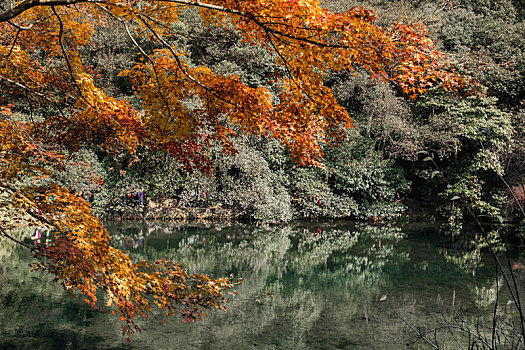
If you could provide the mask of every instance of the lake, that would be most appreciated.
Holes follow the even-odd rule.
[[[457,258],[468,252],[469,238],[458,239],[432,225],[411,224],[402,226],[372,225],[342,221],[320,223],[310,222],[278,227],[259,227],[251,225],[185,225],[170,223],[145,223],[139,222],[107,223],[114,246],[129,251],[134,258],[153,260],[163,258],[180,261],[191,273],[199,272],[212,274],[216,277],[231,275],[243,280],[235,289],[238,294],[229,296],[227,312],[211,310],[204,320],[193,323],[186,323],[172,317],[166,325],[164,315],[155,311],[149,319],[138,321],[143,333],[133,336],[129,345],[121,334],[120,320],[110,314],[90,309],[80,298],[72,299],[50,276],[29,272],[31,253],[0,240],[0,349],[383,349],[428,348],[421,340],[414,343],[416,336],[414,329],[437,326],[451,320],[490,320],[497,288],[501,288],[501,278],[496,279],[494,263],[488,255],[481,257],[481,264]],[[446,343],[452,341],[445,331],[437,334]],[[500,301],[507,303],[508,297],[500,294]]]

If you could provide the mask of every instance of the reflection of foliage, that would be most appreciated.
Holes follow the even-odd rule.
[[[383,269],[386,264],[394,262],[397,264],[408,258],[408,253],[396,251],[395,246],[389,242],[395,239],[399,239],[404,236],[400,229],[389,225],[385,226],[358,225],[353,231],[344,231],[336,230],[324,231],[320,234],[311,233],[300,237],[298,247],[298,254],[290,264],[293,270],[304,274],[310,272],[310,277],[321,283],[329,281],[333,283],[342,283],[362,288],[364,282],[368,287],[372,284],[385,284],[385,278]],[[332,265],[336,263],[337,269],[321,268],[327,265]],[[313,270],[316,266],[320,271]]]
[[[111,225],[112,243],[120,248],[129,250],[134,261],[143,259],[152,260],[162,257],[180,261],[192,272],[207,271],[222,275],[227,271],[243,278],[243,283],[236,286],[237,295],[228,296],[229,308],[227,313],[211,313],[208,318],[196,324],[171,323],[163,327],[164,313],[153,311],[150,320],[139,324],[147,336],[137,336],[129,347],[139,349],[161,349],[166,347],[166,334],[170,335],[170,345],[179,344],[188,349],[226,348],[237,349],[303,349],[314,348],[333,349],[344,348],[351,344],[363,348],[392,348],[403,336],[402,326],[386,311],[392,308],[406,308],[410,319],[425,319],[436,300],[449,291],[446,287],[428,292],[431,296],[421,296],[421,283],[447,281],[452,270],[425,256],[423,263],[418,260],[417,251],[411,250],[398,227],[361,224],[347,226],[336,223],[306,223],[297,227],[257,228],[246,225],[230,227],[187,227],[162,223],[117,223]],[[0,283],[6,281],[8,286],[0,285],[0,302],[16,296],[17,305],[2,305],[0,309],[1,344],[9,331],[9,336],[41,340],[41,331],[50,329],[57,334],[72,338],[72,348],[119,348],[123,346],[118,324],[101,313],[89,311],[81,302],[72,303],[56,284],[51,287],[38,281],[38,288],[26,287],[29,275],[26,267],[28,260],[17,260],[17,251],[4,261],[11,261],[16,271],[8,264],[8,281],[1,275]],[[475,282],[460,273],[462,291],[470,292],[492,287],[493,281],[484,284],[480,273]],[[32,305],[27,311],[40,307],[47,312],[46,322],[25,310],[27,303]],[[366,335],[376,331],[382,342],[370,345]],[[430,270],[439,270],[439,276],[417,268],[414,264],[430,264]],[[142,229],[143,245],[134,249]],[[2,321],[11,318],[18,320],[6,327]],[[406,303],[407,298],[416,298],[413,303]],[[42,345],[43,349],[61,347]],[[380,301],[383,295],[388,295],[387,301]],[[426,308],[423,313],[418,312],[421,307]]]
[[[486,250],[490,246],[496,252],[503,251],[505,247],[501,239],[501,227],[475,236],[468,241],[466,249],[462,250],[457,250],[453,252],[446,250],[442,251],[446,260],[451,262],[457,265],[465,271],[476,269],[475,268],[483,266],[482,255],[482,251]]]
[[[190,271],[206,271],[223,274],[226,270],[243,279],[242,283],[236,287],[237,295],[230,298],[228,314],[230,318],[244,320],[236,327],[243,327],[237,331],[258,336],[273,339],[274,348],[307,349],[311,344],[311,330],[323,334],[330,334],[330,330],[316,328],[324,322],[325,312],[332,313],[332,304],[327,302],[328,298],[352,300],[344,305],[348,317],[360,314],[363,295],[369,300],[380,298],[372,295],[379,294],[381,286],[388,284],[388,276],[382,271],[386,265],[398,265],[408,258],[408,253],[398,251],[393,243],[404,236],[400,229],[392,226],[372,226],[361,224],[347,229],[326,225],[302,227],[260,228],[248,230],[243,227],[217,231],[210,229],[199,228],[176,231],[178,235],[184,233],[182,237],[169,236],[171,248],[167,249],[165,243],[156,248],[151,237],[146,248],[132,253],[135,258],[155,259],[161,256],[182,262]],[[221,330],[216,332],[226,345],[234,340],[240,336],[223,322],[219,321]],[[243,346],[231,347],[249,349],[253,345],[243,338]],[[330,289],[330,296],[319,292]],[[223,318],[214,314],[213,318]]]
[[[342,253],[346,252],[358,242],[359,233],[339,230],[328,230],[321,233],[311,233],[307,231],[300,234],[297,250],[297,256],[291,262],[291,266],[294,270],[301,271],[308,271],[314,266],[327,262],[328,258],[337,253]]]
[[[0,263],[7,262],[12,255],[16,255],[18,252],[19,246],[14,244],[14,242],[10,241],[6,238],[2,238],[0,241]],[[10,233],[12,237],[19,241],[23,241],[25,237],[30,237],[29,230],[17,230]]]
[[[504,235],[508,233],[500,226],[487,231],[481,224],[472,238],[468,238],[468,233],[462,225],[457,225],[451,235],[462,237],[466,242],[463,247],[458,247],[458,242],[454,242],[454,251],[451,255],[447,249],[442,251],[446,259],[466,271],[471,270],[474,276],[476,269],[484,265],[483,256],[487,257],[487,251],[496,269],[496,275],[493,281],[484,286],[475,286],[473,290],[476,296],[475,304],[483,310],[490,310],[491,315],[487,317],[480,315],[463,315],[457,311],[453,311],[451,316],[438,321],[438,325],[425,329],[410,326],[417,336],[415,342],[421,340],[436,349],[448,349],[451,343],[462,348],[472,348],[480,343],[482,349],[522,349],[525,344],[522,313],[520,311],[520,299],[523,294],[523,289],[519,287],[518,279],[522,278],[513,270],[520,270],[524,267],[518,259],[512,266]]]
[[[211,229],[207,235],[203,231],[196,234],[189,232],[178,242],[177,247],[160,251],[149,245],[144,252],[133,252],[134,258],[156,259],[161,256],[182,262],[191,271],[213,271],[217,273],[228,271],[241,277],[246,281],[239,288],[256,288],[249,292],[258,295],[264,294],[267,283],[280,282],[287,275],[299,276],[312,285],[323,283],[350,283],[368,281],[379,284],[385,279],[381,269],[388,263],[398,263],[408,258],[407,252],[397,252],[392,242],[402,238],[403,234],[399,228],[388,225],[380,226],[359,225],[353,230],[327,229],[320,230],[295,229],[291,227],[277,228],[262,228],[254,230],[248,235],[244,232],[232,230],[225,234],[227,239],[217,236]],[[114,243],[126,245],[126,237],[118,235]],[[257,285],[251,285],[255,280],[260,281]]]
[[[280,314],[286,315],[284,321],[292,325],[287,331],[287,334],[283,337],[281,343],[277,346],[282,349],[309,349],[307,341],[308,332],[314,328],[320,317],[323,310],[323,303],[318,296],[309,290],[298,290],[294,291],[293,295],[287,298],[287,302],[280,304],[275,303],[274,309]],[[274,324],[269,326],[274,328],[278,326]],[[284,333],[281,329],[280,332]]]
[[[358,275],[360,280],[370,283],[380,283],[384,277],[383,269],[387,263],[391,263],[393,259],[399,261],[408,260],[409,256],[407,252],[398,252],[390,241],[402,239],[404,236],[400,228],[389,225],[381,226],[359,225],[358,228],[362,235],[367,238],[368,243],[368,247],[364,256],[352,257],[346,266],[347,273]]]
[[[31,253],[18,245],[3,239],[0,242],[0,296],[0,324],[2,325],[0,333],[0,344],[9,349],[11,345],[7,340],[11,338],[16,340],[16,345],[12,344],[13,348],[30,348],[30,346],[24,347],[24,339],[18,339],[21,334],[31,333],[35,339],[40,339],[39,348],[52,348],[53,341],[57,345],[55,339],[45,339],[45,334],[40,332],[39,329],[47,329],[51,318],[64,319],[68,311],[67,306],[73,304],[80,308],[77,317],[71,319],[73,322],[59,324],[63,333],[70,332],[74,335],[77,331],[77,326],[82,323],[88,310],[87,306],[71,299],[59,284],[51,283],[51,277],[32,274],[28,266],[31,261]],[[15,237],[22,240],[28,235],[28,230],[19,230],[11,233]]]
[[[377,225],[356,224],[356,229],[369,239],[374,240],[399,240],[404,238],[405,236],[400,227],[397,227],[390,224],[381,226]]]
[[[475,286],[474,290],[477,297],[476,302],[477,305],[484,308],[488,308],[496,302],[497,302],[499,290],[503,284],[503,278],[498,278],[492,285],[486,286],[480,286],[482,287]]]

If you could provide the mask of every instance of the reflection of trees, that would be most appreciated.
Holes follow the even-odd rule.
[[[478,229],[473,232],[469,232],[464,228],[464,232],[460,231],[460,237],[450,237],[454,240],[456,240],[454,249],[443,249],[441,253],[445,256],[446,260],[452,262],[465,271],[474,271],[475,269],[483,266],[482,251],[488,251],[489,243],[495,252],[499,252],[504,251],[505,246],[501,238],[504,234],[502,227],[497,227],[482,234]],[[485,254],[490,260],[492,263],[492,258]],[[450,234],[449,232],[445,231],[446,233]]]
[[[305,231],[298,234],[299,242],[297,246],[297,252],[291,262],[293,269],[302,273],[308,272],[313,268],[322,264],[327,265],[329,258],[338,253],[344,253],[354,247],[358,241],[360,233],[340,230],[330,230],[318,233],[312,233]]]
[[[213,273],[220,277],[229,272],[244,280],[237,288],[238,294],[230,297],[227,313],[210,313],[208,318],[194,324],[172,322],[163,326],[164,316],[156,311],[149,320],[140,323],[146,336],[136,336],[130,347],[138,349],[165,349],[169,348],[200,349],[307,349],[371,348],[369,334],[381,339],[373,348],[397,348],[404,328],[400,321],[390,314],[393,307],[405,318],[423,320],[437,302],[427,298],[439,294],[432,290],[422,297],[421,288],[412,288],[413,283],[429,284],[432,279],[448,279],[450,275],[440,275],[441,262],[426,254],[421,261],[409,261],[418,254],[407,247],[400,229],[389,226],[358,225],[348,228],[341,225],[305,227],[257,228],[242,226],[219,230],[209,227],[190,228],[176,226],[171,232],[168,225],[159,225],[153,228],[145,225],[135,226],[121,224],[112,236],[112,243],[129,251],[135,259],[167,259],[181,261],[190,272]],[[7,331],[11,337],[44,337],[43,329],[69,339],[76,348],[114,348],[122,345],[118,323],[95,311],[87,311],[80,301],[71,301],[59,286],[53,284],[44,276],[29,274],[27,265],[31,259],[28,253],[1,248],[5,242],[0,241],[0,252],[3,272],[0,276],[0,323],[5,324],[4,319],[17,319],[0,332],[0,344]],[[472,287],[472,281],[466,281],[458,288],[490,298],[494,280]],[[442,305],[450,301],[447,289],[443,297]],[[8,306],[5,301],[14,297],[17,302]],[[27,280],[35,280],[34,286],[27,288]],[[137,245],[142,230],[143,244]],[[379,301],[383,295],[389,295],[386,301]],[[405,275],[406,269],[414,275]],[[448,264],[447,273],[453,271]]]
[[[498,295],[501,291],[503,284],[503,280],[501,277],[496,280],[490,285],[486,286],[475,286],[474,291],[476,298],[476,304],[483,308],[487,308],[493,305],[498,300]]]
[[[199,325],[183,330],[185,344],[190,339],[202,339],[193,341],[187,348],[206,348],[205,344],[221,344],[236,349],[250,349],[258,339],[268,339],[267,348],[284,349],[306,349],[312,341],[316,342],[315,334],[337,338],[344,337],[349,330],[326,325],[337,322],[344,326],[357,320],[368,319],[372,308],[369,304],[377,302],[381,286],[390,278],[383,272],[384,265],[401,263],[407,259],[408,253],[397,251],[393,242],[403,237],[400,229],[389,226],[380,227],[361,225],[351,230],[337,229],[310,230],[290,227],[278,228],[260,228],[252,230],[250,234],[233,230],[226,232],[187,232],[175,245],[170,235],[170,249],[155,248],[149,241],[145,249],[132,253],[135,258],[157,259],[162,257],[182,262],[191,272],[213,272],[217,274],[232,273],[244,280],[236,289],[238,294],[232,297],[226,314],[212,314]],[[206,329],[208,323],[213,323],[213,334],[203,334],[202,328]],[[159,331],[155,329],[145,329],[146,333]],[[179,328],[181,326],[170,323],[169,327]],[[334,304],[333,300],[341,301]]]
[[[257,282],[259,287],[252,292],[262,293],[265,287],[290,276],[309,284],[330,283],[338,283],[348,285],[349,281],[381,283],[386,278],[382,274],[382,268],[388,263],[399,263],[407,259],[408,253],[398,252],[392,242],[403,237],[399,228],[388,226],[378,227],[362,225],[353,230],[334,229],[317,232],[289,227],[281,228],[262,228],[253,230],[250,236],[235,240],[231,239],[232,234],[225,234],[230,238],[226,239],[212,230],[207,234],[189,234],[180,239],[175,248],[165,249],[149,246],[142,250],[134,251],[133,256],[138,259],[150,259],[166,258],[180,261],[192,272],[232,273],[244,279],[243,285]],[[114,243],[124,245],[127,236],[115,235],[113,239]],[[132,241],[137,239],[132,235]]]
[[[8,263],[10,256],[18,254],[20,251],[19,245],[13,244],[14,242],[10,241],[5,236],[0,239],[0,262],[4,263]],[[30,237],[34,229],[20,229],[15,231],[9,232],[9,235],[18,241],[22,242],[26,239]]]
[[[295,270],[304,274],[308,274],[318,281],[343,284],[347,287],[350,285],[361,286],[379,285],[385,282],[383,268],[388,262],[397,264],[407,259],[409,255],[405,252],[398,252],[392,242],[403,237],[400,229],[392,226],[381,226],[359,225],[352,231],[334,230],[327,231],[320,234],[308,234],[300,238],[297,253],[291,264]],[[325,265],[325,269],[319,269],[320,265]],[[329,268],[332,263],[337,268]]]
[[[477,270],[486,265],[491,265],[495,270],[495,274],[483,284],[476,285],[472,290],[477,308],[469,311],[452,309],[449,316],[443,315],[442,319],[429,322],[430,326],[422,327],[423,321],[417,320],[411,328],[414,332],[415,342],[420,341],[429,345],[436,349],[447,349],[451,347],[494,349],[523,349],[525,345],[523,323],[519,305],[523,294],[523,276],[515,272],[523,267],[519,259],[515,261],[513,267],[506,240],[513,235],[508,235],[508,227],[502,226],[491,226],[489,230],[480,225],[473,230],[461,225],[448,232],[453,244],[451,249],[441,249],[446,261],[454,263],[461,270],[471,272],[474,277]]]

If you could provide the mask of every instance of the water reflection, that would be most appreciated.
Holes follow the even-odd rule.
[[[213,312],[201,322],[186,325],[174,319],[164,326],[164,316],[154,312],[150,320],[140,322],[144,334],[135,336],[131,345],[126,344],[120,334],[120,323],[110,315],[91,310],[77,300],[73,300],[46,276],[29,273],[27,266],[32,259],[29,253],[0,240],[0,348],[83,349],[103,348],[172,349],[380,349],[403,348],[412,334],[398,317],[423,324],[435,321],[435,315],[460,309],[469,314],[486,313],[492,303],[495,283],[490,264],[477,267],[475,276],[446,261],[439,251],[443,242],[435,239],[436,231],[428,227],[401,228],[392,226],[374,226],[344,223],[306,224],[276,228],[264,228],[245,225],[216,227],[134,223],[115,223],[109,225],[114,245],[130,252],[134,258],[152,260],[162,258],[180,261],[190,272],[212,273],[219,277],[228,274],[244,279],[230,299],[227,313]]]

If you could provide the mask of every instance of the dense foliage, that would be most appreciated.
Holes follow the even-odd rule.
[[[180,264],[162,259],[155,262],[136,261],[110,244],[110,236],[95,214],[133,207],[145,208],[144,200],[159,195],[173,199],[181,206],[222,205],[243,210],[249,218],[267,221],[284,221],[296,217],[351,216],[361,218],[396,217],[400,211],[399,200],[409,187],[398,159],[410,160],[410,148],[401,145],[403,123],[416,130],[405,133],[413,136],[430,124],[415,112],[411,123],[408,111],[428,108],[416,98],[437,86],[448,103],[468,95],[477,96],[482,89],[469,89],[469,76],[458,73],[435,46],[425,25],[419,21],[396,21],[379,25],[373,12],[360,7],[332,13],[315,0],[199,1],[176,0],[158,1],[27,0],[0,3],[0,235],[32,250],[39,261],[33,267],[51,273],[69,293],[80,291],[90,305],[97,308],[97,291],[105,291],[105,304],[122,319],[124,334],[136,331],[135,316],[148,316],[153,306],[191,321],[200,318],[206,309],[224,307],[225,294],[233,285],[230,279],[188,274]],[[479,138],[496,156],[510,148],[499,143],[511,140],[503,120],[499,131],[487,127],[488,139]],[[396,126],[381,113],[377,99],[385,95],[400,114]],[[12,231],[20,226],[33,227],[38,238],[32,247],[16,237]],[[479,140],[468,127],[453,130],[464,148]],[[486,102],[479,107],[466,104],[459,109],[472,109],[474,115],[496,108]],[[37,242],[42,228],[53,232],[48,242]],[[348,78],[359,73],[377,86]],[[500,171],[500,167],[487,168],[480,158],[479,171]]]
[[[134,210],[119,199],[132,192],[144,191],[149,199],[172,197],[178,207],[221,206],[236,209],[246,218],[273,222],[301,218],[340,217],[370,219],[398,217],[406,206],[453,222],[472,219],[466,205],[479,217],[490,221],[521,220],[524,200],[524,154],[523,69],[524,21],[518,5],[502,0],[487,6],[484,2],[466,1],[448,5],[426,0],[414,3],[372,1],[363,4],[380,14],[381,25],[387,27],[399,19],[390,14],[402,8],[410,21],[423,20],[429,25],[431,35],[448,55],[450,64],[469,82],[460,94],[429,86],[428,93],[413,101],[411,93],[394,83],[370,81],[370,72],[359,68],[353,72],[329,70],[323,84],[332,90],[339,104],[344,107],[353,120],[354,129],[330,140],[319,148],[324,155],[315,168],[290,162],[291,150],[269,138],[253,138],[232,124],[225,124],[232,138],[226,143],[238,152],[232,157],[223,156],[225,141],[217,140],[206,146],[210,162],[204,172],[186,173],[188,163],[145,149],[139,161],[124,154],[111,157],[104,155],[99,158],[106,168],[104,188],[95,195],[105,199],[94,206],[106,214],[119,215]],[[200,19],[191,11],[184,13],[184,20],[177,24],[177,43],[188,52],[188,60],[196,65],[205,63],[221,74],[233,74],[250,87],[266,87],[273,95],[280,90],[273,81],[287,72],[268,50],[242,42],[242,34],[231,25],[207,28],[199,25]],[[341,2],[332,1],[325,4],[337,12],[347,10]],[[97,70],[110,73],[111,60],[105,63],[99,60]],[[121,94],[127,94],[130,87],[122,85]],[[110,32],[103,38],[112,38]]]

